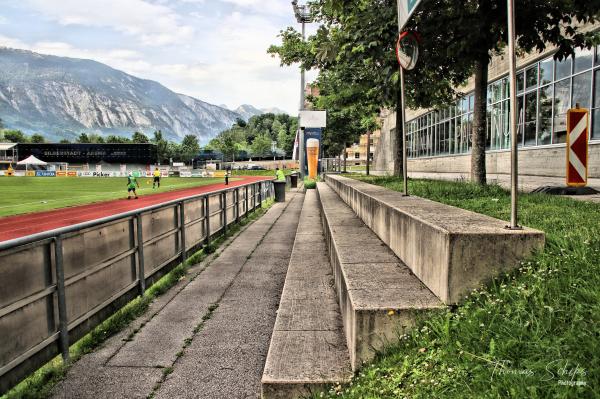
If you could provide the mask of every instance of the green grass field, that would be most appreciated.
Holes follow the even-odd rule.
[[[503,275],[471,294],[461,305],[438,312],[428,319],[421,320],[417,327],[401,338],[400,344],[388,348],[371,364],[363,368],[349,385],[332,387],[325,397],[351,399],[382,398],[600,398],[600,205],[542,194],[520,194],[519,199],[520,224],[546,231],[546,248],[525,261],[514,272]],[[408,187],[411,194],[506,220],[510,219],[510,193],[498,186],[483,187],[467,183],[411,180]],[[402,180],[397,178],[353,176],[358,179],[398,191],[402,191]]]
[[[126,178],[60,178],[28,177],[0,177],[0,217],[4,216],[41,211],[114,199],[127,197]],[[223,182],[224,178],[183,178],[170,177],[161,179],[161,188],[157,189],[152,189],[152,178],[139,178],[140,188],[137,195],[142,195],[200,186]]]

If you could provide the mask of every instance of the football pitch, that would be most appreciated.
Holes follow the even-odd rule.
[[[101,178],[37,177],[0,177],[0,217],[47,210],[127,197],[127,178],[119,178],[105,177]],[[139,196],[224,182],[224,178],[182,178],[174,177],[162,178],[160,189],[152,189],[152,178],[138,178],[140,187],[137,191]]]

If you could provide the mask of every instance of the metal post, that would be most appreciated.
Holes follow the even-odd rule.
[[[225,235],[227,232],[227,192],[223,192],[222,195],[223,201],[223,230],[224,228],[223,234]]]
[[[304,177],[305,161],[304,134],[304,130],[299,126],[299,148],[300,170],[300,176],[303,180]],[[305,70],[301,65],[301,77],[300,100],[300,111],[304,110],[305,96]],[[302,24],[302,37],[303,43],[305,40],[305,23],[303,19]]]
[[[407,161],[406,131],[405,114],[405,87],[404,72],[404,68],[400,67],[401,93],[401,114],[402,124],[399,128],[401,129],[402,145],[403,157],[402,155],[403,171],[403,195],[408,197],[408,184]]]
[[[185,224],[185,218],[184,203],[183,201],[179,203],[180,228],[181,246],[182,251],[181,252],[181,262],[183,263],[187,260],[186,247]]]
[[[249,192],[248,185],[246,185],[245,188],[245,215],[247,219],[249,212],[249,197],[248,199]]]
[[[262,207],[262,184],[260,181],[258,184],[258,207]]]
[[[240,219],[239,202],[240,204],[239,197],[239,188],[236,188],[235,191],[235,219],[239,224]]]
[[[55,251],[56,283],[58,304],[59,322],[59,340],[62,357],[64,362],[68,362],[70,357],[69,352],[69,343],[68,322],[65,289],[65,278],[64,274],[62,238],[60,235],[55,238]]]
[[[367,137],[366,164],[366,175],[369,176],[370,174],[370,146],[371,136],[371,132],[369,129],[367,132]]]
[[[210,216],[209,195],[204,196],[205,202],[204,210],[205,222],[205,233],[206,231],[205,245],[209,246],[210,242]]]
[[[507,0],[508,22],[508,40],[509,62],[510,70],[509,74],[510,88],[510,124],[511,146],[511,219],[509,229],[521,229],[518,225],[518,216],[517,212],[518,202],[518,146],[517,113],[517,98],[516,75],[515,37],[514,0]]]
[[[145,265],[144,261],[143,238],[142,219],[142,215],[138,214],[136,217],[137,228],[136,226],[137,234],[137,244],[138,266],[138,273],[139,287],[140,295],[143,295],[145,291]]]

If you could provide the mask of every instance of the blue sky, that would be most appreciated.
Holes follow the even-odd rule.
[[[0,46],[27,49],[46,54],[93,59],[142,78],[155,80],[173,90],[218,105],[224,104],[231,108],[247,103],[260,107],[278,107],[293,114],[297,113],[299,98],[299,72],[297,67],[280,67],[278,59],[272,58],[265,52],[269,45],[281,41],[276,37],[281,29],[296,24],[289,0],[0,0]],[[308,81],[314,78],[315,72],[308,72]]]

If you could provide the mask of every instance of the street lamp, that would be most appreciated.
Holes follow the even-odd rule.
[[[298,5],[298,0],[294,0],[291,2],[297,22],[302,24],[302,39],[305,40],[305,24],[313,22],[313,19],[309,7],[306,5]],[[300,176],[304,176],[305,161],[304,150],[304,132],[300,126],[299,129],[299,148],[300,170]],[[301,74],[300,93],[300,111],[304,110],[305,96],[305,71],[302,65],[300,67]]]

